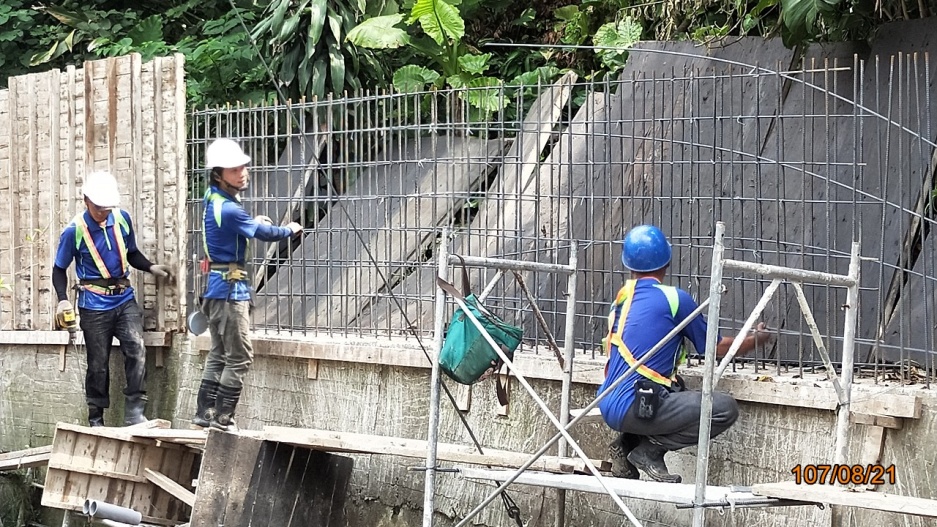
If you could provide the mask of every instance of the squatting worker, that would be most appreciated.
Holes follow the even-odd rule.
[[[73,309],[67,294],[68,284],[67,269],[75,260],[78,283],[78,307],[87,355],[85,390],[90,426],[104,426],[104,409],[109,407],[109,360],[113,337],[118,339],[123,357],[126,381],[124,425],[144,423],[145,395],[145,349],[143,341],[143,314],[136,300],[128,278],[131,266],[162,278],[172,278],[169,266],[152,264],[138,249],[130,214],[119,208],[120,195],[115,177],[108,172],[94,172],[88,176],[82,188],[86,210],[75,217],[66,227],[61,235],[52,272],[52,283],[59,302],[56,309],[56,318]]]
[[[201,306],[202,312],[208,317],[211,343],[198,393],[196,414],[192,421],[193,425],[227,430],[235,425],[233,418],[241,393],[244,378],[253,360],[252,344],[249,338],[249,317],[251,289],[245,270],[248,239],[254,238],[264,241],[276,241],[288,238],[302,231],[302,227],[294,221],[283,227],[273,225],[269,218],[262,216],[251,218],[244,209],[239,199],[240,193],[248,188],[249,178],[247,166],[250,160],[237,143],[229,139],[216,139],[206,150],[206,166],[210,171],[210,185],[204,199],[203,236],[206,259],[202,264],[202,272],[209,274]]]
[[[682,343],[684,337],[690,340],[698,352],[703,353],[706,344],[707,322],[699,315],[676,336],[599,403],[605,423],[620,433],[609,449],[613,474],[619,477],[638,479],[638,468],[655,481],[679,483],[682,477],[669,473],[664,460],[665,453],[698,444],[702,394],[696,391],[686,391],[676,376],[677,367],[687,358]],[[603,344],[609,357],[605,380],[599,389],[600,394],[699,306],[684,290],[662,284],[671,259],[671,246],[663,232],[655,226],[641,225],[629,231],[624,240],[622,262],[633,274],[616,296],[609,315],[609,332]],[[726,431],[738,418],[737,402],[727,394],[713,392],[711,437]],[[755,332],[744,339],[739,350],[739,354],[745,354],[770,337],[761,322]],[[718,339],[717,357],[724,356],[733,342],[732,337]]]

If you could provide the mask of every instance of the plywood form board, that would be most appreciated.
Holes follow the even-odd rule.
[[[53,442],[42,500],[42,505],[79,511],[86,499],[97,499],[138,510],[148,522],[171,523],[185,520],[188,516],[186,506],[167,492],[147,480],[145,470],[149,468],[160,472],[184,488],[189,489],[192,478],[192,467],[196,453],[171,446],[157,446],[154,441],[136,442],[128,440],[127,429],[112,431],[60,424],[57,428]]]
[[[357,236],[362,235],[377,262],[392,262],[381,270],[386,278],[401,273],[402,262],[410,259],[433,239],[422,231],[385,228],[398,226],[435,225],[445,221],[455,204],[464,200],[467,194],[487,172],[489,160],[500,154],[502,142],[438,136],[422,139],[384,154],[385,162],[364,172],[347,193],[347,198],[334,205],[312,234],[305,237],[301,249],[305,267],[299,270],[284,266],[273,276],[257,298],[254,313],[258,322],[292,324],[302,321],[313,326],[345,327],[369,304],[371,295],[379,293],[384,286]],[[452,157],[468,157],[475,162],[470,165],[457,165],[446,160]],[[449,197],[428,197],[432,191],[448,193]],[[388,192],[398,196],[405,194],[411,199],[387,198]],[[351,217],[358,232],[353,231],[345,212]]]
[[[205,527],[223,524],[237,519],[241,512],[237,504],[242,503],[249,489],[249,485],[262,442],[257,439],[224,433],[219,431],[211,431],[206,442],[206,454],[203,458],[199,474],[199,484],[196,490],[195,502],[191,518],[191,527]],[[231,504],[231,520],[226,519]]]
[[[526,196],[529,202],[539,180],[540,156],[549,141],[568,102],[572,84],[576,79],[575,74],[568,74],[546,90],[535,100],[506,153],[498,159],[492,159],[498,173],[489,192],[490,197],[479,205],[480,209],[472,221],[467,235],[456,235],[450,242],[449,253],[477,256],[517,258],[517,248],[509,248],[504,244],[513,244],[513,237],[499,232],[490,239],[483,235],[491,229],[508,229],[514,232],[516,228],[514,224],[522,214],[515,199]],[[432,297],[435,290],[436,267],[419,268],[394,288],[395,294],[406,298],[421,298]],[[371,309],[372,327],[406,328],[406,323],[393,302],[381,299]],[[432,328],[433,302],[407,302],[402,304],[407,313],[407,319],[418,328]],[[485,282],[483,270],[470,270],[473,287],[480,291]]]
[[[84,210],[79,190],[87,174],[94,170],[110,170],[120,182],[123,206],[132,215],[139,246],[151,260],[176,267],[181,273],[184,236],[173,230],[182,225],[186,181],[184,175],[184,85],[181,55],[153,61],[163,74],[145,80],[139,55],[133,55],[84,63],[83,67],[10,78],[9,89],[0,91],[0,124],[6,123],[0,136],[0,193],[7,193],[5,221],[0,222],[0,245],[6,256],[0,259],[0,274],[14,289],[0,312],[0,329],[37,330],[51,329],[55,302],[51,286],[51,266],[61,230],[78,213]],[[130,273],[150,329],[181,329],[184,315],[177,313],[182,282],[159,285],[159,295],[153,277],[139,271]],[[155,121],[159,134],[144,132],[143,123]],[[154,105],[156,113],[143,111],[146,105]]]

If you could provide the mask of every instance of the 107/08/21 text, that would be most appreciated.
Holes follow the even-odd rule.
[[[885,466],[878,464],[859,465],[819,464],[798,464],[791,469],[791,473],[795,475],[795,483],[811,485],[817,484],[866,485],[880,485],[889,484],[894,485],[896,481],[896,471],[894,465]]]

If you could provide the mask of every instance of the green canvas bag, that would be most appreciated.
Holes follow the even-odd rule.
[[[441,369],[448,376],[457,382],[468,385],[473,384],[490,368],[501,369],[503,362],[476,326],[460,307],[455,312],[447,330],[439,359]],[[464,296],[457,291],[453,285],[437,277],[437,285],[452,296],[461,299],[509,359],[513,360],[513,354],[520,344],[524,331],[519,327],[507,323],[486,309],[470,290],[467,272],[463,262],[462,271]],[[506,404],[506,394],[498,378],[499,401],[504,393],[502,404]]]

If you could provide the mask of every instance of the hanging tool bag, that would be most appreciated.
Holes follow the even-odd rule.
[[[469,385],[474,383],[491,368],[499,372],[504,362],[460,306],[455,312],[447,330],[439,359],[441,370],[458,383]],[[523,335],[523,329],[507,323],[486,309],[471,291],[467,273],[463,260],[462,267],[462,278],[464,295],[459,293],[453,285],[437,277],[437,285],[449,294],[463,301],[467,307],[509,359],[513,360],[513,355],[520,343]],[[507,396],[499,377],[497,386],[499,399],[503,405],[507,403]]]

